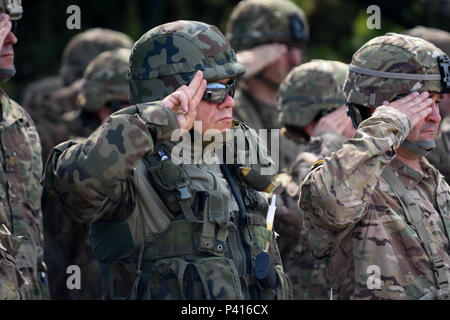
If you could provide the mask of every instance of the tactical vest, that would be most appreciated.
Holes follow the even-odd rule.
[[[266,197],[248,185],[248,177],[260,183],[264,179],[256,174],[254,170],[243,170],[237,166],[222,166],[222,170],[228,170],[228,177],[233,180],[225,182],[219,165],[174,164],[171,158],[172,145],[167,143],[155,146],[155,152],[143,158],[134,172],[134,182],[137,210],[144,207],[138,198],[157,201],[143,212],[144,217],[157,217],[159,226],[139,244],[135,245],[136,241],[130,241],[130,222],[109,223],[100,221],[90,225],[91,241],[96,255],[100,262],[103,273],[106,298],[120,299],[290,299],[292,295],[289,281],[282,268],[277,246],[272,232],[266,229],[265,221],[268,205]],[[268,272],[269,265],[274,266],[275,280],[268,285],[264,276]],[[227,182],[234,185],[237,195],[224,189]],[[263,250],[268,240],[270,244],[270,256]]]

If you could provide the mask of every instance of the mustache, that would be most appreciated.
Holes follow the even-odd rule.
[[[433,130],[436,131],[438,130],[438,125],[434,124],[425,124],[421,131],[429,131]]]

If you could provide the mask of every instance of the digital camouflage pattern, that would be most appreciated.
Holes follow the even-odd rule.
[[[78,98],[78,103],[80,107],[90,112],[95,113],[107,102],[112,100],[125,101],[129,101],[129,92],[128,75],[129,61],[131,50],[122,48],[111,51],[103,52],[91,61],[91,63],[87,66],[83,76],[83,83]]]
[[[435,74],[440,75],[437,57],[445,54],[441,50],[432,44],[420,38],[392,33],[389,33],[384,36],[377,37],[372,39],[366,43],[357,51],[353,55],[351,64],[359,67],[378,71],[398,73],[425,74],[430,75]],[[365,75],[349,71],[346,80],[343,91],[348,103],[351,103],[367,107],[377,107],[383,105],[384,100],[390,102],[400,93],[410,93],[413,91],[424,92],[422,91],[437,92],[441,92],[442,88],[440,80],[425,81],[384,78]]]
[[[226,35],[230,41],[231,45],[236,51],[247,50],[262,44],[278,42],[279,43],[301,43],[309,39],[309,26],[305,15],[302,9],[292,2],[287,0],[247,0],[240,1],[233,11],[228,21]]]
[[[0,102],[2,107],[1,140],[2,152],[0,156],[2,167],[0,174],[0,222],[16,237],[23,237],[19,248],[6,248],[8,251],[14,249],[18,252],[15,255],[16,262],[26,281],[20,289],[20,299],[43,299],[48,298],[48,288],[46,280],[46,270],[43,258],[43,239],[41,201],[42,188],[39,182],[42,174],[41,148],[38,134],[31,118],[17,103],[12,100],[2,91],[0,97]],[[15,270],[10,265],[11,273]]]
[[[401,205],[390,185],[380,176],[385,166],[391,166],[423,212],[425,221],[433,239],[438,246],[438,254],[443,259],[447,274],[450,261],[448,256],[449,242],[445,229],[450,227],[450,188],[441,175],[422,157],[420,161],[425,173],[419,174],[395,159],[395,151],[412,130],[412,121],[402,113],[392,108],[382,106],[377,108],[373,115],[361,123],[353,137],[345,142],[342,148],[313,169],[305,179],[301,187],[300,207],[310,219],[308,237],[308,241],[316,257],[326,259],[334,295],[333,298],[344,299],[418,299],[436,289],[434,275],[427,255],[415,229],[408,223]]]
[[[345,104],[346,101],[342,93],[343,86],[348,69],[348,65],[338,61],[316,60],[311,61],[296,67],[290,72],[280,86],[278,93],[278,107],[280,111],[279,120],[283,125],[288,125],[300,128],[307,125],[313,121],[317,121],[317,117],[321,117]]]
[[[113,30],[102,28],[93,28],[82,32],[73,37],[66,46],[63,53],[60,74],[63,79],[64,86],[68,86],[82,77],[85,69],[90,62],[99,54],[105,51],[113,50],[119,48],[124,48],[131,49],[133,45],[132,39],[124,33]]]
[[[345,140],[343,136],[330,132],[325,132],[311,138],[304,151],[297,156],[288,173],[281,173],[276,180],[276,187],[273,193],[277,195],[277,210],[275,218],[274,228],[280,235],[277,240],[284,268],[292,284],[294,299],[305,300],[321,300],[330,298],[330,287],[328,283],[326,265],[323,260],[314,259],[307,242],[307,233],[304,225],[305,215],[299,208],[298,204],[300,191],[300,184],[309,172],[312,165],[317,161],[340,149]]]
[[[145,33],[134,45],[130,60],[130,99],[133,104],[159,100],[171,93],[183,85],[189,84],[197,70],[202,70],[205,79],[210,83],[220,79],[234,78],[245,74],[245,68],[236,60],[236,56],[228,41],[216,27],[205,23],[180,20],[162,25],[154,28]]]
[[[439,48],[443,51],[448,55],[450,54],[450,33],[446,31],[440,29],[421,26],[416,26],[416,27],[404,31],[403,33],[410,36],[417,37],[421,38],[433,44]]]

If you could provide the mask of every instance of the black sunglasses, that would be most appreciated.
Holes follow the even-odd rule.
[[[219,82],[209,83],[207,85],[205,91],[203,95],[202,100],[214,103],[221,103],[226,99],[227,95],[234,97],[235,89],[235,80],[230,80],[227,84],[217,83]]]

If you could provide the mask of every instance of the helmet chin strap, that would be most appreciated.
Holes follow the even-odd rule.
[[[407,149],[411,152],[417,155],[422,157],[427,155],[435,149],[436,145],[435,141],[433,140],[424,140],[413,142],[407,139],[406,138],[401,145]]]
[[[0,68],[0,83],[3,83],[7,81],[16,74],[16,70],[14,65],[12,69],[2,68]]]

